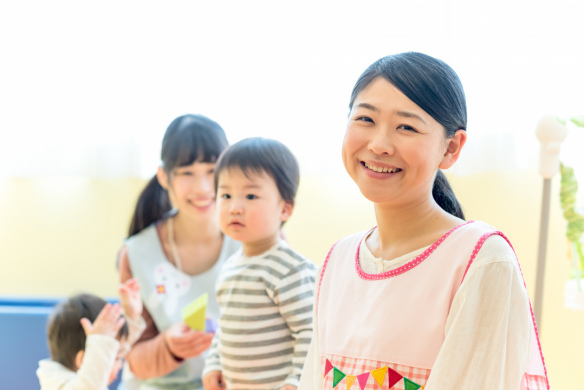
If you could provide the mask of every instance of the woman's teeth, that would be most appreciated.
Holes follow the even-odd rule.
[[[385,173],[394,173],[400,171],[402,170],[398,168],[377,167],[373,165],[366,163],[364,163],[365,167],[376,172]]]
[[[213,202],[208,200],[204,201],[197,201],[191,200],[190,203],[197,207],[205,207],[211,204]]]

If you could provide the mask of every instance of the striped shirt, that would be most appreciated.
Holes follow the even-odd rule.
[[[259,256],[245,257],[240,250],[226,261],[217,282],[217,296],[221,311],[219,327],[208,355],[203,376],[210,371],[221,371],[228,390],[278,389],[286,383],[297,387],[312,334],[312,310],[316,269],[315,264],[289,247],[282,241]]]

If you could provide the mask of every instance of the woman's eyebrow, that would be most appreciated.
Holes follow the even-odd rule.
[[[406,111],[398,111],[397,110],[396,115],[403,117],[410,118],[414,118],[419,120],[425,124],[427,124],[425,120],[420,116],[419,115],[412,112]],[[360,103],[355,107],[368,109],[372,111],[377,112],[379,111],[379,109],[371,104],[363,102],[364,103]]]
[[[415,118],[419,120],[425,124],[427,124],[422,117],[412,112],[404,111],[398,111],[395,113],[399,116],[409,118]]]
[[[368,103],[361,103],[357,104],[357,107],[365,108],[375,112],[379,111],[376,107]]]

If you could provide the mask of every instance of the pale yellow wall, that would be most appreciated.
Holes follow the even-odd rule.
[[[0,295],[67,295],[80,291],[88,291],[104,296],[112,296],[116,294],[117,277],[114,265],[117,250],[125,235],[133,204],[144,183],[140,180],[93,180],[81,178],[62,177],[35,179],[7,179],[0,182]],[[534,289],[542,182],[535,171],[484,174],[464,177],[449,177],[469,219],[485,220],[506,233],[516,247],[531,297]],[[304,176],[302,180],[294,216],[285,227],[288,239],[300,252],[320,263],[331,245],[343,236],[375,225],[372,207],[360,194],[352,182],[344,176]],[[568,274],[564,233],[565,228],[558,204],[559,178],[553,180],[553,189],[543,318],[542,341],[552,386],[556,389],[584,389],[584,383],[579,372],[584,362],[584,312],[576,312],[563,308],[563,285]]]

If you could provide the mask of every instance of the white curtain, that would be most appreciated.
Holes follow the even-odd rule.
[[[397,1],[229,1],[93,1],[5,1],[0,3],[0,175],[18,177],[60,174],[88,175],[92,177],[151,177],[158,163],[159,146],[164,130],[174,117],[188,112],[201,113],[221,123],[232,142],[250,136],[266,136],[282,140],[296,153],[304,172],[341,173],[340,151],[350,92],[358,76],[370,63],[384,55],[411,50],[424,52],[447,61],[460,75],[467,94],[469,113],[469,142],[453,172],[463,174],[537,166],[538,144],[533,131],[543,113],[567,117],[584,113],[584,5],[581,1],[501,0],[486,2],[455,0]],[[571,130],[561,156],[580,172],[584,171],[584,129]]]

